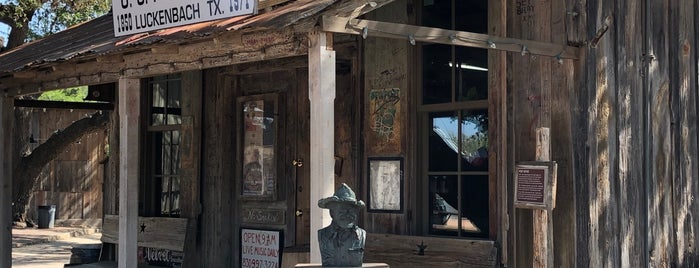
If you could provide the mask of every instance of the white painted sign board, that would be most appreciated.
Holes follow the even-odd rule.
[[[259,267],[272,268],[277,268],[281,267],[281,261],[283,245],[284,245],[282,231],[253,229],[249,228],[241,228],[241,236],[240,249],[241,251],[240,268],[255,268]]]
[[[112,0],[114,31],[115,36],[121,36],[196,23],[200,22],[251,14],[257,14],[258,0]]]

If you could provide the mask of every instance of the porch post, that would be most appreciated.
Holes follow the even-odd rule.
[[[322,198],[332,196],[334,191],[334,116],[335,82],[335,52],[332,47],[332,33],[314,32],[309,34],[309,53],[308,58],[310,113],[310,200],[310,246],[311,263],[320,263],[321,259],[317,234],[318,230],[330,224],[331,219],[328,211],[318,207],[317,202]]]
[[[4,97],[0,102],[0,111],[2,120],[0,123],[0,163],[3,163],[0,166],[0,223],[0,267],[11,267],[12,241],[12,194],[12,184],[13,136],[14,119],[13,112],[13,97]]]
[[[118,93],[119,99],[119,137],[120,141],[119,150],[119,211],[118,268],[126,268],[137,267],[137,261],[138,257],[137,250],[138,212],[139,151],[140,99],[140,83],[139,79],[129,79],[121,78],[118,83],[119,87]]]

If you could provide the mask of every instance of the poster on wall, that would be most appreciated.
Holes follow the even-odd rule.
[[[368,212],[377,212],[398,213],[402,212],[403,194],[403,174],[402,158],[398,157],[370,157],[368,161],[368,183],[369,187]]]
[[[276,192],[276,117],[276,95],[265,94],[267,95],[259,95],[242,97],[239,101],[239,105],[242,117],[241,136],[242,153],[241,151],[242,164],[241,195],[244,197],[261,198],[273,198]]]
[[[382,89],[371,89],[368,94],[369,109],[368,114],[368,122],[370,131],[367,136],[368,153],[378,154],[393,153],[399,153],[401,149],[401,100],[401,90],[398,88],[386,88]]]
[[[279,230],[270,230],[247,228],[240,228],[240,251],[241,249],[240,267],[245,268],[256,268],[260,267],[271,268],[276,268],[281,267],[282,260],[283,240],[283,232]]]

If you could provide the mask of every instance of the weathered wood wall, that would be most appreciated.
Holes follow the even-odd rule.
[[[697,247],[699,223],[699,201],[694,198],[699,192],[697,137],[697,36],[695,28],[697,20],[697,2],[635,1],[589,1],[578,12],[584,28],[574,26],[569,33],[577,33],[580,39],[586,41],[583,62],[579,70],[579,86],[572,96],[573,127],[577,207],[577,266],[584,267],[693,267],[699,263],[699,251]]]
[[[39,183],[35,189],[33,203],[30,207],[29,215],[35,215],[37,206],[48,205],[56,205],[56,219],[101,219],[103,210],[102,185],[104,178],[104,161],[107,156],[105,149],[107,140],[105,131],[98,131],[85,136],[77,142],[72,144],[54,160],[45,167],[39,177]],[[38,146],[52,135],[55,131],[64,129],[73,122],[95,112],[87,110],[36,109],[32,111],[30,132],[38,142],[33,146]]]
[[[363,159],[366,164],[366,157],[381,156],[409,156],[409,151],[414,152],[416,145],[405,142],[408,137],[406,134],[411,122],[408,110],[412,98],[408,97],[413,89],[409,86],[411,81],[409,57],[413,52],[409,43],[393,39],[379,38],[369,36],[364,42],[363,52],[364,86],[364,110],[363,125],[365,154]],[[417,231],[414,222],[408,220],[408,211],[415,211],[416,205],[420,203],[414,195],[415,191],[408,190],[416,175],[412,172],[405,172],[404,178],[404,213],[367,213],[363,227],[369,232],[397,234],[408,234]],[[384,90],[387,89],[396,89],[400,91],[400,98],[391,132],[382,135],[372,129],[369,114],[369,95],[372,90]],[[407,1],[399,0],[367,15],[367,19],[389,22],[409,24],[410,18],[406,7]],[[405,157],[404,161],[405,171],[411,170],[415,159],[410,157]]]
[[[514,164],[521,161],[532,161],[536,159],[536,129],[540,127],[550,127],[550,139],[551,160],[558,163],[558,176],[556,201],[553,213],[549,213],[549,235],[553,242],[547,246],[553,252],[554,260],[553,267],[573,267],[575,263],[575,214],[574,181],[572,161],[572,141],[569,95],[573,91],[574,67],[575,62],[571,60],[560,61],[556,58],[517,53],[508,53],[507,61],[508,87],[508,101],[510,102],[511,138],[508,145],[513,155]],[[569,41],[565,33],[568,13],[565,1],[510,0],[508,4],[508,37],[567,45]],[[516,252],[508,255],[507,262],[516,267],[531,267],[533,262],[533,220],[532,209],[516,209],[512,212],[515,218],[511,226],[515,241]]]
[[[237,231],[232,228],[235,218],[233,207],[236,202],[234,198],[235,185],[234,167],[235,163],[234,150],[235,140],[234,121],[235,86],[234,82],[219,75],[219,69],[205,70],[203,76],[205,82],[202,97],[204,103],[203,108],[203,117],[201,185],[202,190],[201,200],[202,208],[199,225],[197,254],[200,255],[200,267],[234,267],[233,256],[234,235]]]

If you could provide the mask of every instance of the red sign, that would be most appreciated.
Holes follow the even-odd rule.
[[[555,179],[556,167],[555,162],[529,162],[525,164],[516,165],[515,207],[537,209],[553,209],[553,197],[555,196],[553,187]]]

